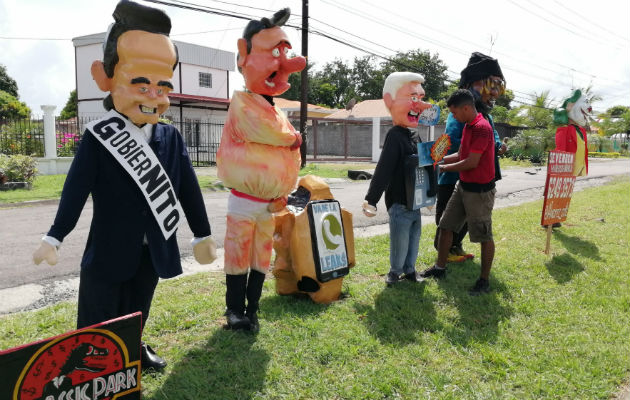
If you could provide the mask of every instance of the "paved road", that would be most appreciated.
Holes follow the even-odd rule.
[[[59,263],[55,266],[42,265],[36,266],[32,264],[31,255],[39,243],[40,238],[47,232],[54,218],[58,204],[56,200],[0,209],[0,241],[3,245],[0,251],[0,314],[22,308],[27,299],[18,299],[21,307],[8,305],[8,297],[22,297],[23,290],[13,291],[9,288],[29,288],[40,297],[49,292],[61,296],[64,291],[72,291],[76,281],[66,288],[67,282],[78,277],[79,265],[92,216],[92,203],[88,201],[77,225],[62,245]],[[353,214],[355,235],[367,235],[387,232],[387,216],[383,199],[378,205],[378,214],[373,218],[366,218],[361,212],[361,205],[370,181],[349,181],[340,179],[330,181],[330,187],[336,199]],[[542,198],[542,189],[544,185],[546,172],[544,168],[521,168],[504,170],[504,179],[497,184],[497,208]],[[589,176],[579,178],[575,189],[600,184],[613,175],[630,175],[630,160],[598,160],[590,160]],[[205,192],[204,198],[210,219],[213,235],[221,248],[225,231],[225,217],[227,205],[227,192]],[[204,269],[191,260],[191,248],[189,242],[192,234],[186,224],[182,224],[177,235],[187,271],[192,272]],[[422,223],[432,223],[434,218],[427,216]],[[424,209],[424,215],[431,215],[431,211]],[[37,307],[31,302],[30,308]]]

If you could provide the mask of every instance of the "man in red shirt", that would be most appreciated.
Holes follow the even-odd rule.
[[[438,258],[434,266],[422,272],[420,276],[440,278],[446,274],[446,261],[454,232],[458,232],[466,221],[468,224],[470,240],[481,244],[481,275],[470,292],[471,296],[489,292],[489,276],[495,249],[492,233],[492,211],[495,197],[494,134],[491,126],[476,109],[473,96],[468,90],[460,89],[452,94],[446,104],[456,120],[465,124],[459,151],[445,157],[440,169],[447,172],[460,172],[460,179],[448,203],[439,224]]]

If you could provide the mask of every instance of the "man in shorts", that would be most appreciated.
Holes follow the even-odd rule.
[[[460,172],[460,178],[441,218],[439,228],[438,256],[435,265],[422,272],[420,276],[440,278],[446,275],[446,263],[453,237],[453,232],[459,232],[464,222],[468,224],[470,240],[481,244],[481,275],[470,292],[471,296],[489,292],[489,276],[495,249],[492,233],[492,212],[496,190],[495,185],[495,172],[494,155],[495,149],[493,129],[487,120],[476,110],[474,98],[469,90],[461,89],[453,93],[446,102],[454,118],[465,125],[463,131],[459,151],[445,157],[440,169],[447,172]]]

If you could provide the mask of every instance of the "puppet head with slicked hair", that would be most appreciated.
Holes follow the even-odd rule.
[[[157,123],[160,114],[166,111],[170,105],[168,94],[173,88],[171,81],[174,69],[178,63],[177,50],[169,37],[171,26],[170,18],[161,10],[141,5],[130,1],[124,0],[119,2],[113,14],[115,22],[111,25],[105,40],[103,61],[94,61],[91,70],[94,79],[100,89],[111,94],[104,100],[104,106],[107,110],[114,109],[139,126],[148,123]]]

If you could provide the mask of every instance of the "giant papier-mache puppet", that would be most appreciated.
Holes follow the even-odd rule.
[[[273,105],[273,97],[284,93],[290,86],[288,79],[289,74],[303,69],[307,65],[304,57],[287,57],[291,46],[287,35],[281,28],[290,16],[289,8],[278,11],[270,18],[249,22],[237,43],[238,49],[237,65],[244,78],[247,91],[235,91],[232,97],[217,156],[218,175],[231,190],[229,197],[225,243],[226,303],[227,329],[258,330],[257,310],[264,280],[270,265],[274,227],[273,213],[282,210],[286,204],[287,196],[295,186],[301,160],[299,150],[302,140],[281,110]]]
[[[171,81],[177,61],[177,51],[169,36],[171,21],[163,11],[128,1],[120,1],[113,14],[115,23],[111,25],[105,40],[103,61],[94,61],[90,71],[99,88],[110,95],[104,100],[105,116],[88,124],[66,179],[56,217],[52,226],[33,256],[36,265],[44,261],[51,265],[57,264],[57,249],[76,224],[87,199],[91,193],[93,204],[93,217],[81,265],[77,326],[80,328],[141,310],[144,328],[147,320],[152,298],[159,278],[169,278],[181,274],[182,270],[176,235],[177,226],[185,217],[194,235],[193,250],[196,259],[201,263],[210,263],[216,256],[216,245],[210,236],[211,232],[201,192],[182,137],[174,126],[158,122],[158,116],[169,108],[168,94],[173,88]],[[142,344],[142,367],[163,368],[166,364],[149,346]]]
[[[573,174],[576,176],[584,176],[588,174],[588,145],[587,136],[585,128],[587,125],[588,117],[592,110],[591,106],[587,98],[582,94],[581,90],[575,90],[570,98],[565,100],[559,109],[554,110],[554,123],[561,125],[557,128],[555,137],[556,145],[556,150],[575,153]]]
[[[419,137],[410,129],[415,129],[418,125],[421,113],[432,106],[422,100],[425,94],[422,84],[425,80],[422,75],[410,72],[394,72],[386,78],[383,90],[383,99],[391,115],[394,126],[388,132],[376,168],[363,204],[363,211],[366,216],[372,217],[376,215],[376,206],[384,191],[386,205],[390,219],[390,269],[386,277],[386,284],[391,285],[402,279],[417,282],[421,280],[418,276],[415,267],[418,251],[418,244],[421,233],[421,218],[420,209],[414,209],[407,195],[407,160],[411,157],[417,159]]]

